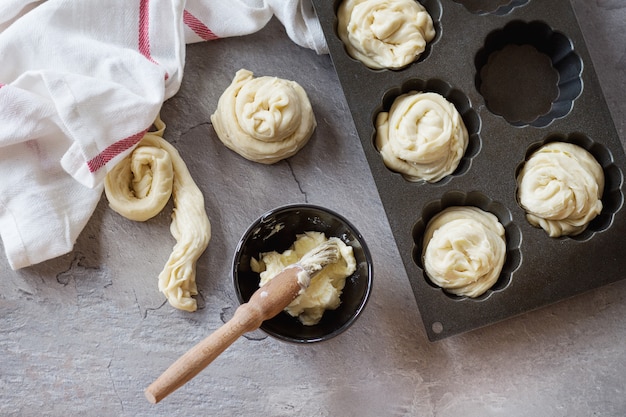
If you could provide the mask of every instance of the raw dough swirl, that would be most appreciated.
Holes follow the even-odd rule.
[[[437,93],[422,93],[413,91],[396,98],[389,111],[378,113],[376,121],[376,146],[380,153],[386,166],[392,170],[400,173],[409,181],[424,180],[430,182],[436,182],[455,171],[468,146],[469,136],[463,120],[453,104]]]
[[[419,58],[424,51],[427,43],[434,39],[436,33],[433,24],[432,18],[422,5],[415,0],[345,0],[340,5],[337,12],[338,26],[338,34],[345,45],[347,52],[353,57],[372,69],[399,69],[406,66]]]
[[[105,192],[110,205],[118,213],[132,220],[144,221],[158,214],[167,203],[171,194],[174,202],[170,231],[177,242],[164,268],[158,278],[158,287],[173,307],[188,311],[194,311],[198,308],[196,301],[192,296],[198,294],[195,280],[196,272],[196,262],[208,245],[211,234],[210,223],[205,210],[203,194],[196,185],[178,151],[162,137],[166,125],[158,118],[154,124],[158,131],[147,132],[130,156],[119,162],[105,177]]]
[[[481,295],[495,284],[501,272],[506,256],[506,245],[504,228],[495,215],[475,207],[467,206],[455,206],[446,209],[437,215],[428,223],[424,239],[423,261],[426,273],[431,281],[449,292],[460,296],[477,297]]]
[[[551,238],[566,235],[573,236],[582,233],[587,227],[589,222],[602,211],[602,197],[604,186],[604,174],[601,166],[590,153],[577,145],[561,142],[553,142],[542,147],[534,153],[525,163],[517,178],[519,203],[527,213],[526,218],[531,224],[543,228]]]
[[[211,119],[214,128],[220,140],[229,148],[249,160],[266,164],[272,164],[295,154],[307,143],[317,125],[310,102],[304,89],[296,82],[268,76],[254,78],[252,72],[241,68],[236,74],[231,84],[223,93],[218,102],[217,108]]]

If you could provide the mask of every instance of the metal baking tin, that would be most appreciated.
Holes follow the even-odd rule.
[[[371,70],[349,56],[336,32],[336,10],[340,1],[313,0],[328,43],[330,53],[400,253],[429,339],[433,341],[491,324],[624,278],[626,267],[626,214],[623,208],[625,156],[570,1],[505,0],[481,1],[492,9],[482,6],[480,1],[421,0],[433,18],[437,35],[420,59],[402,70]],[[415,89],[438,92],[453,102],[463,117],[471,136],[468,150],[457,171],[436,184],[408,182],[385,166],[374,144],[374,120],[380,109],[387,109],[398,94]],[[592,153],[603,167],[606,179],[602,212],[579,237],[550,238],[543,230],[530,226],[516,198],[516,173],[529,154],[541,144],[553,140],[565,140],[581,145]],[[421,261],[421,237],[427,220],[445,207],[459,204],[475,205],[496,214],[505,227],[507,236],[507,260],[499,280],[492,289],[477,299],[455,297],[432,285],[424,274]],[[491,95],[516,83],[507,66],[521,65],[520,71],[538,70],[537,85],[552,77],[551,85],[537,87],[519,86],[515,96],[500,104]],[[524,62],[535,58],[516,55],[515,45],[530,44],[550,59],[552,69],[542,77],[540,60],[523,69]],[[537,111],[536,117],[528,117],[545,99],[547,95],[548,106]],[[489,57],[507,49],[513,55],[499,59]]]

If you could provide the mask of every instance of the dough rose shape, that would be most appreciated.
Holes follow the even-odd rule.
[[[376,146],[380,153],[386,166],[392,170],[401,173],[406,180],[413,181],[424,180],[430,182],[436,182],[455,171],[468,146],[469,137],[468,132],[460,115],[453,104],[437,93],[427,93],[411,92],[397,97],[389,111],[379,113],[376,120]]]
[[[475,207],[467,206],[455,206],[446,209],[431,219],[427,226],[424,241],[423,260],[426,274],[433,283],[453,294],[475,298],[481,295],[495,284],[502,270],[506,256],[506,245],[504,228],[495,215]]]
[[[531,224],[543,228],[551,238],[566,235],[573,236],[582,233],[587,227],[589,222],[602,211],[602,197],[604,186],[604,174],[601,166],[589,152],[576,145],[563,142],[554,142],[545,145],[531,155],[524,165],[517,178],[519,203],[526,212],[527,219]]]
[[[271,164],[294,155],[307,143],[317,125],[310,102],[304,89],[296,82],[268,76],[255,78],[250,70],[240,69],[236,74],[231,84],[223,93],[218,102],[217,108],[211,119],[214,128],[220,140],[229,148],[249,160],[265,164]]]
[[[338,26],[338,33],[350,55],[372,69],[398,69],[406,66],[418,59],[425,49],[427,43],[434,39],[435,35],[432,18],[422,5],[414,0],[346,0],[341,3],[337,12]]]

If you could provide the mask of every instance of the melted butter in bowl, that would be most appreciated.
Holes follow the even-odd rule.
[[[297,343],[308,343],[327,340],[344,332],[353,324],[360,315],[368,301],[372,286],[373,268],[371,255],[362,235],[350,222],[338,213],[323,207],[307,204],[294,204],[276,208],[260,216],[244,233],[236,249],[233,261],[233,281],[238,300],[242,303],[247,302],[251,295],[257,290],[262,279],[258,269],[252,266],[261,254],[270,252],[283,253],[289,250],[297,239],[306,232],[320,233],[324,238],[337,237],[351,251],[354,258],[354,271],[346,278],[339,298],[340,304],[334,309],[325,309],[317,323],[305,325],[296,317],[284,312],[263,323],[260,328],[268,334],[281,340]]]

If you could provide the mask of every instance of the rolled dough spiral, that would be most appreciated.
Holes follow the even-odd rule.
[[[376,121],[376,146],[380,153],[386,166],[392,170],[401,173],[406,180],[413,181],[425,180],[429,182],[436,182],[455,171],[468,146],[469,136],[463,120],[455,107],[442,96],[434,92],[422,93],[413,91],[397,97],[388,112],[379,112]]]
[[[229,148],[249,160],[266,164],[271,164],[294,155],[307,143],[317,125],[310,102],[304,89],[296,82],[268,76],[254,78],[253,73],[242,68],[236,74],[231,84],[220,97],[216,111],[211,117],[214,128],[220,140]]]
[[[477,297],[481,295],[495,284],[502,270],[506,256],[506,245],[504,228],[495,215],[475,207],[467,206],[456,206],[447,208],[431,219],[427,226],[424,238],[423,260],[426,273],[432,282],[449,292],[460,296]]]
[[[415,0],[345,0],[340,5],[337,12],[338,26],[338,34],[345,45],[347,52],[353,57],[372,69],[399,69],[415,61],[424,51],[427,43],[434,39],[436,33],[433,24],[432,18],[422,5]]]
[[[517,178],[519,203],[527,213],[526,218],[533,225],[543,228],[550,237],[579,234],[585,230],[590,222],[602,211],[602,198],[604,186],[604,175],[602,167],[588,151],[576,145],[563,142],[554,142],[543,146],[533,154],[525,163]]]
[[[132,220],[144,221],[158,214],[164,207],[172,195],[174,203],[170,230],[177,243],[158,278],[158,287],[173,307],[188,311],[194,311],[198,308],[196,301],[192,296],[198,294],[195,280],[196,272],[196,262],[208,245],[211,234],[210,223],[205,210],[203,194],[193,180],[185,164],[177,150],[162,137],[166,125],[158,118],[154,123],[158,130],[146,133],[131,155],[120,162],[105,177],[105,193],[111,207],[120,214]]]

